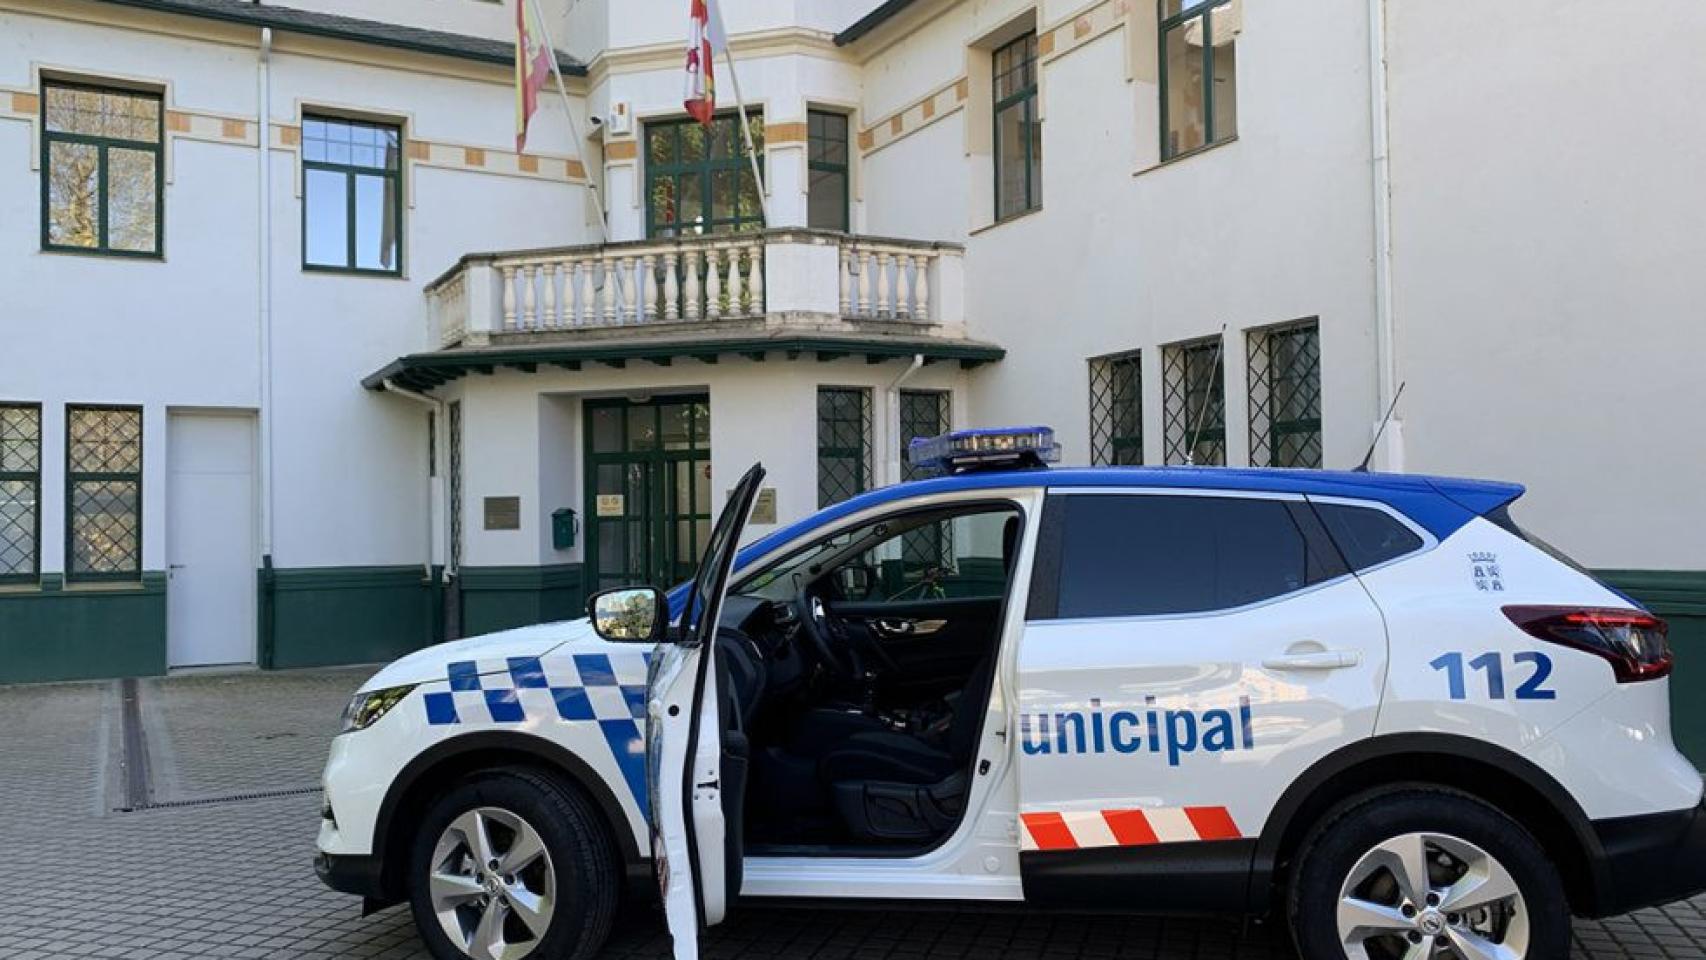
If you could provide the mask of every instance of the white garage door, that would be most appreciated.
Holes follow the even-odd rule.
[[[253,663],[256,651],[255,424],[253,416],[173,412],[168,419],[168,570],[169,667]]]

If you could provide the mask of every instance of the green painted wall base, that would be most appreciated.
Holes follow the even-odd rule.
[[[1679,747],[1698,767],[1706,769],[1706,571],[1603,570],[1596,573],[1609,584],[1637,599],[1669,623],[1669,638],[1676,660],[1671,682],[1673,736]]]
[[[408,566],[303,568],[263,568],[259,571],[261,667],[279,669],[346,664],[386,662],[440,640],[440,590],[420,565]]]
[[[561,564],[539,567],[463,567],[459,577],[462,636],[472,636],[509,628],[584,616],[585,592],[582,566],[578,564]]]
[[[166,575],[162,571],[144,572],[140,583],[64,586],[62,574],[45,574],[39,588],[0,591],[0,683],[53,681],[153,675],[165,673],[167,652]]]

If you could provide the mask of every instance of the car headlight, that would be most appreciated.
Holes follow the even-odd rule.
[[[410,694],[418,684],[409,684],[360,693],[354,696],[343,713],[339,734],[365,729],[376,722]]]

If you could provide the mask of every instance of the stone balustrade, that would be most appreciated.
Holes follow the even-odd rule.
[[[902,323],[928,329],[963,326],[960,262],[962,250],[958,245],[852,236],[832,232],[783,228],[749,233],[471,255],[427,287],[428,316],[436,343],[444,347],[485,344],[508,335],[609,331],[632,327],[638,333],[674,325],[745,321],[776,325],[874,322]]]

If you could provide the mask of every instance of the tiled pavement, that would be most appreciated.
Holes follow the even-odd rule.
[[[364,672],[342,670],[262,675],[196,676],[138,683],[151,774],[152,808],[120,814],[125,801],[120,687],[114,683],[0,688],[0,958],[279,958],[425,958],[404,909],[361,919],[355,900],[323,889],[309,866],[319,801],[312,791],[337,712]],[[1043,915],[1016,910],[875,912],[765,909],[743,911],[705,939],[705,957],[833,958],[919,960],[954,957],[1077,958],[1284,958],[1290,955],[1270,928],[1233,922]],[[1597,923],[1578,922],[1575,958],[1706,958],[1706,898]],[[628,909],[604,955],[611,958],[667,957],[670,944],[653,909]],[[196,803],[233,794],[263,794],[256,799]]]

